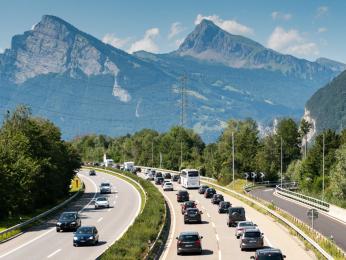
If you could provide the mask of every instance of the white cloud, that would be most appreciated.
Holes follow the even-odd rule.
[[[327,31],[327,28],[325,27],[321,27],[319,28],[318,29],[318,33],[323,33]]]
[[[182,24],[178,22],[174,22],[171,26],[169,36],[168,34],[168,39],[172,39],[173,38],[179,34],[183,31],[184,31],[185,28],[181,25]]]
[[[292,15],[288,13],[284,13],[277,11],[273,11],[271,15],[273,20],[282,20],[286,21],[291,19],[292,17]]]
[[[4,53],[5,49],[0,48],[0,54]]]
[[[316,11],[316,17],[319,18],[327,14],[329,10],[328,6],[319,6]]]
[[[159,48],[158,47],[156,43],[154,42],[155,38],[159,35],[159,29],[157,28],[151,28],[146,31],[145,34],[143,38],[131,44],[130,48],[129,48],[128,52],[131,53],[142,50],[150,52],[157,52]]]
[[[198,14],[196,18],[195,23],[196,25],[200,23],[203,19],[206,19],[211,21],[224,30],[230,33],[240,35],[253,35],[254,33],[253,29],[245,25],[239,23],[235,20],[224,20],[218,16],[216,15],[208,16],[204,16],[200,14]]]
[[[276,27],[270,36],[269,36],[267,44],[268,48],[270,48],[283,53],[288,54],[296,55],[301,57],[308,58],[316,56],[320,53],[319,52],[317,44],[313,42],[310,42],[306,39],[301,34],[298,30],[292,29],[287,31],[281,27]]]
[[[128,44],[130,40],[130,38],[126,38],[122,39],[115,36],[115,34],[111,33],[107,33],[102,39],[103,42],[107,44],[109,44],[117,48],[121,48]]]

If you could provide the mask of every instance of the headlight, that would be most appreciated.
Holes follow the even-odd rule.
[[[87,239],[91,240],[94,239],[94,238],[95,237],[91,236]]]
[[[61,222],[58,222],[55,224],[60,225],[61,225]]]
[[[70,223],[72,224],[70,225],[75,225],[77,223],[74,221]]]
[[[78,237],[73,237],[73,240],[78,240]]]

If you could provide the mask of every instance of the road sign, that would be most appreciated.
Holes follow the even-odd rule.
[[[313,218],[316,219],[318,218],[319,214],[317,209],[312,208],[308,210],[307,213],[308,218],[311,219]]]
[[[254,172],[251,173],[252,178],[256,178],[257,176],[258,175]]]
[[[247,180],[249,177],[249,173],[245,172],[244,175]]]
[[[266,175],[262,172],[260,172],[260,177],[263,179],[265,176]]]

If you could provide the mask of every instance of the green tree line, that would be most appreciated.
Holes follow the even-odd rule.
[[[68,195],[70,183],[81,163],[80,157],[76,150],[69,144],[62,140],[60,130],[52,123],[46,119],[32,117],[29,107],[20,106],[12,112],[8,112],[0,129],[0,174],[1,178],[0,185],[0,218],[5,218],[24,213],[30,213],[35,209],[51,205]]]

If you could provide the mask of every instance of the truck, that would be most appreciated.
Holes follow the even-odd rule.
[[[132,171],[132,170],[134,167],[134,162],[124,162],[124,170],[127,171]]]

